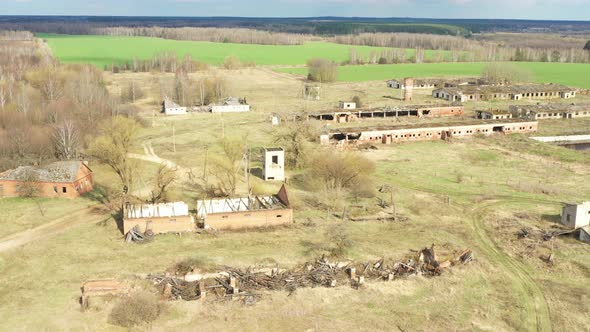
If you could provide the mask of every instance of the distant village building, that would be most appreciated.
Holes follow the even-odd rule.
[[[176,202],[172,203],[146,204],[127,204],[124,210],[124,218],[123,222],[124,234],[126,234],[135,227],[139,227],[141,233],[151,230],[155,234],[189,232],[194,231],[196,228],[194,217],[190,214],[188,205],[183,202]]]
[[[340,101],[339,104],[339,108],[342,109],[349,110],[356,109],[356,105],[357,106],[355,102],[350,102]]]
[[[559,104],[554,104],[521,105],[510,105],[509,110],[514,117],[524,118],[533,120],[558,119],[570,119],[590,117],[590,104]]]
[[[42,167],[30,166],[23,166],[0,173],[0,197],[13,197],[22,196],[24,191],[34,192],[34,196],[56,198],[56,197],[75,198],[93,190],[93,180],[92,171],[84,162],[78,161],[59,161]]]
[[[492,84],[482,78],[472,77],[465,77],[463,78],[417,78],[413,80],[412,85],[412,89],[431,89],[449,87],[454,87],[466,85],[490,85]],[[387,87],[395,89],[406,89],[407,85],[406,79],[401,80],[395,79],[386,81]]]
[[[496,120],[501,119],[511,119],[512,117],[512,113],[508,111],[502,110],[485,110],[481,111],[476,111],[476,118],[479,119],[492,119]]]
[[[169,99],[165,98],[162,104],[162,113],[164,113],[167,115],[180,115],[187,114],[187,107],[183,107],[175,103]]]
[[[562,210],[561,223],[565,225],[574,229],[590,226],[590,201],[579,204],[565,204]]]
[[[268,196],[255,196],[235,198],[227,198],[200,200],[197,203],[197,214],[200,221],[207,227],[219,230],[227,229],[233,230],[282,225],[293,223],[293,214],[288,197],[286,188],[284,184],[276,195]]]
[[[476,121],[452,123],[428,124],[382,127],[352,128],[335,129],[319,136],[321,144],[326,145],[334,144],[341,146],[346,146],[352,144],[390,144],[415,141],[440,140],[446,140],[454,138],[464,138],[471,137],[478,134],[483,135],[521,133],[528,133],[537,131],[538,126],[538,122],[534,121],[508,120]]]
[[[229,113],[242,112],[246,112],[250,111],[250,105],[247,104],[246,98],[240,99],[233,97],[231,97],[226,99],[223,103],[219,104],[215,104],[211,105],[211,113]]]
[[[280,148],[264,148],[264,161],[263,176],[265,181],[285,181],[285,153],[284,149]]]
[[[351,122],[368,118],[386,118],[409,117],[455,117],[464,115],[464,107],[460,104],[433,104],[429,105],[413,105],[389,107],[362,110],[340,111],[332,111],[312,113],[308,113],[304,116],[307,120],[311,119],[325,121],[333,121],[339,123]]]
[[[576,89],[558,84],[528,84],[526,85],[496,86],[464,86],[440,88],[433,91],[432,95],[433,97],[455,102],[480,101],[502,100],[541,99],[568,99],[576,96]]]

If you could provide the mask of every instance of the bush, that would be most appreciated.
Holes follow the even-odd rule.
[[[586,50],[590,50],[590,41],[588,41],[585,46],[584,49]]]
[[[224,59],[223,67],[226,69],[238,69],[242,67],[242,64],[239,58],[235,56],[229,56]]]
[[[113,308],[108,319],[112,324],[128,328],[151,323],[157,319],[161,313],[164,307],[157,297],[156,295],[146,292],[138,292],[118,302]]]
[[[355,96],[351,99],[353,100],[351,101],[355,103],[357,108],[361,108],[363,105],[361,98],[359,96]]]
[[[308,184],[318,190],[324,190],[328,192],[337,192],[343,189],[348,190],[356,195],[355,191],[359,189],[366,193],[366,185],[372,182],[372,175],[375,170],[375,163],[358,153],[345,152],[343,153],[329,150],[316,153],[311,159],[306,175],[308,180]]]
[[[309,70],[308,77],[309,80],[317,82],[333,82],[337,80],[338,72],[338,64],[330,60],[324,59],[310,59],[307,65]]]

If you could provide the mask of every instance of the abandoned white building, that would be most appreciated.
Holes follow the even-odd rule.
[[[476,118],[479,119],[492,119],[496,120],[503,119],[510,119],[513,117],[511,112],[503,110],[479,110],[481,111],[476,111]]]
[[[511,100],[531,99],[567,99],[576,97],[576,89],[558,84],[525,84],[523,85],[499,86],[468,86],[450,87],[435,89],[432,94],[433,97],[443,99],[449,101],[463,102],[470,101]]]
[[[285,152],[283,148],[264,148],[264,154],[263,177],[265,181],[285,181]]]
[[[223,103],[219,104],[215,104],[211,105],[211,113],[227,113],[246,112],[250,111],[250,105],[247,104],[246,98],[239,98],[231,97],[226,99]]]
[[[326,145],[334,144],[340,146],[346,146],[352,144],[374,144],[379,143],[386,144],[390,144],[415,141],[438,140],[446,140],[454,138],[464,138],[471,137],[478,134],[483,135],[537,132],[538,122],[534,121],[510,120],[494,121],[477,121],[450,123],[428,124],[384,127],[378,128],[347,128],[335,129],[319,136],[321,144]]]
[[[362,119],[379,118],[412,117],[451,117],[462,116],[464,113],[464,106],[456,103],[454,104],[411,105],[405,106],[387,107],[379,109],[374,109],[347,111],[333,111],[313,113],[307,113],[304,118],[323,121],[333,121],[339,123],[351,122]]]
[[[562,210],[561,223],[565,225],[574,229],[590,226],[590,201],[589,201],[578,204],[565,204]]]
[[[534,120],[557,119],[572,119],[577,118],[590,117],[590,104],[538,104],[536,105],[510,105],[509,110],[514,117],[517,117]]]
[[[466,85],[487,85],[491,84],[482,78],[476,77],[465,77],[461,78],[417,78],[413,80],[413,82],[402,79],[400,80],[396,79],[388,80],[386,83],[389,88],[398,89],[405,89],[407,84],[412,83],[412,87],[415,89],[431,89],[449,87],[454,87]]]
[[[284,184],[276,195],[268,196],[255,196],[235,198],[228,198],[201,200],[197,201],[197,214],[199,221],[203,223],[205,227],[210,227],[214,229],[230,229],[232,230],[271,226],[293,223],[293,214],[288,197],[286,188]]]
[[[193,216],[190,214],[188,205],[183,202],[176,202],[174,203],[146,204],[127,204],[124,209],[123,230],[125,235],[135,227],[139,227],[142,233],[150,230],[155,234],[171,233],[190,232],[194,231],[196,226]]]
[[[187,107],[183,107],[175,103],[166,97],[162,103],[162,113],[164,113],[167,115],[180,115],[187,114]]]
[[[339,107],[340,109],[349,110],[356,109],[357,106],[355,102],[351,102],[341,101],[339,103]]]

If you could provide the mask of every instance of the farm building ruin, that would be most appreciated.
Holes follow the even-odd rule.
[[[125,234],[137,226],[142,234],[150,230],[154,234],[173,233],[190,232],[195,230],[195,224],[193,216],[190,214],[188,205],[183,202],[176,202],[174,203],[144,204],[127,204],[124,209],[123,230]]]
[[[509,111],[501,110],[482,110],[480,111],[476,111],[476,118],[479,119],[497,120],[502,119],[510,119],[514,116]]]
[[[226,229],[232,230],[281,225],[292,223],[293,219],[293,212],[290,206],[286,188],[284,184],[276,195],[268,196],[255,196],[235,198],[225,198],[202,200],[197,201],[197,215],[199,220],[207,227],[219,230]]]
[[[162,103],[162,110],[161,112],[166,114],[167,115],[182,115],[187,114],[187,107],[183,107],[175,103],[168,98],[165,98],[163,102]]]
[[[460,104],[434,104],[432,105],[416,105],[388,107],[378,109],[360,110],[349,111],[343,110],[325,112],[311,113],[306,114],[305,118],[308,120],[312,119],[324,121],[333,121],[339,123],[352,122],[360,119],[375,118],[417,117],[449,117],[460,116],[464,114],[464,107]]]
[[[509,110],[514,117],[516,117],[534,120],[536,119],[540,120],[545,119],[570,119],[575,118],[590,117],[590,104],[581,104],[577,105],[573,104],[538,104],[536,105],[514,105],[510,106]]]
[[[439,140],[447,140],[453,138],[462,138],[471,137],[478,134],[483,135],[537,132],[538,122],[534,121],[508,120],[502,121],[478,121],[434,124],[427,124],[385,127],[379,128],[345,128],[333,130],[320,136],[320,142],[324,145],[331,145],[329,144],[341,145],[375,143],[389,144],[416,141]]]
[[[483,78],[475,77],[465,77],[463,78],[418,78],[413,80],[412,88],[417,89],[431,89],[449,87],[455,87],[467,85],[490,85],[490,83]],[[408,82],[406,79],[399,80],[397,79],[393,79],[386,82],[389,88],[398,89],[406,89]]]
[[[0,197],[34,196],[55,198],[56,197],[75,198],[80,196],[85,193],[92,191],[94,186],[92,172],[85,162],[77,161],[61,161],[52,163],[42,167],[30,166],[22,166],[12,170],[8,170],[0,174]]]
[[[229,113],[246,112],[250,111],[250,105],[247,104],[246,98],[239,98],[231,97],[226,99],[223,103],[219,104],[212,104],[210,111],[213,113]]]
[[[576,97],[576,89],[558,84],[527,84],[525,85],[497,86],[470,86],[450,87],[435,89],[432,94],[433,97],[455,102],[478,101],[503,100],[540,99],[567,99]]]
[[[569,227],[576,229],[589,226],[590,224],[590,201],[589,201],[578,204],[565,204],[562,210],[561,223]]]
[[[340,101],[339,104],[339,108],[342,109],[346,110],[355,109],[357,108],[357,104],[354,102]]]

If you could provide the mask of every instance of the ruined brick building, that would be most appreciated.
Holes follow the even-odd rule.
[[[59,161],[42,167],[32,166],[23,166],[0,173],[0,197],[15,197],[23,195],[25,191],[30,192],[39,197],[57,197],[74,198],[93,190],[93,182],[92,171],[84,162],[78,161]]]

